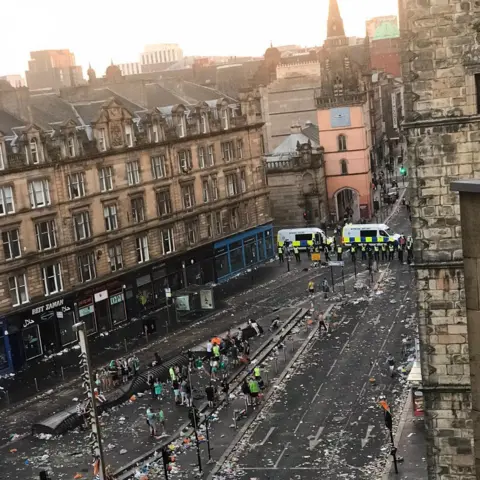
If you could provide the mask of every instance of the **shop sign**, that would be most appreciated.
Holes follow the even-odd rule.
[[[93,313],[94,311],[94,306],[92,305],[88,305],[88,306],[80,308],[78,312],[79,312],[79,317],[87,316],[88,315]]]
[[[179,311],[190,311],[190,300],[189,295],[185,295],[183,296],[179,296],[175,298],[176,309]]]
[[[112,295],[110,298],[110,304],[113,305],[123,302],[124,299],[123,294],[124,293],[118,293],[120,294]]]
[[[63,307],[62,309],[65,313],[65,311],[69,311],[71,309],[68,307],[64,307],[64,299],[59,299],[59,300],[45,304],[41,306],[32,309],[31,315],[33,316],[36,315],[41,314],[50,310],[57,309],[55,308]]]
[[[103,290],[103,291],[96,293],[95,292],[94,298],[95,302],[100,302],[108,299],[108,292],[107,290]]]
[[[200,290],[200,296],[201,308],[205,310],[210,310],[214,309],[213,296],[213,292],[210,288],[209,290],[205,289],[204,290]]]

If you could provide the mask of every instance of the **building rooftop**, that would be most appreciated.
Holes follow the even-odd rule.
[[[276,147],[272,153],[272,157],[294,154],[297,152],[297,144],[301,145],[310,142],[313,149],[319,148],[320,146],[319,142],[318,127],[313,124],[308,124],[305,130],[298,125],[291,126],[292,133],[282,141],[282,143]],[[313,132],[316,128],[316,138]],[[272,158],[272,160],[276,160],[276,158]]]

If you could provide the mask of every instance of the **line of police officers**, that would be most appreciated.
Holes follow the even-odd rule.
[[[406,260],[409,265],[413,262],[413,238],[410,236],[406,237],[402,234],[397,240],[392,239],[386,243],[354,243],[350,245],[349,250],[351,256],[352,262],[356,262],[357,258],[357,254],[361,255],[361,260],[370,262],[374,260],[378,263],[381,261],[393,261],[396,253],[401,264]],[[328,237],[325,244],[316,242],[312,247],[306,246],[307,258],[312,253],[318,253],[323,252],[324,256],[324,261],[327,262],[336,254],[338,262],[343,260],[344,248],[341,244],[337,244],[336,237]],[[287,240],[284,245],[278,247],[278,254],[280,262],[284,262],[284,254],[289,254],[291,250],[289,242]],[[294,246],[293,251],[296,261],[300,262],[300,252],[298,247]]]

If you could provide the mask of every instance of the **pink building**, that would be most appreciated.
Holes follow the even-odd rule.
[[[318,121],[321,144],[324,148],[325,173],[330,215],[330,219],[338,220],[342,218],[347,209],[351,209],[353,222],[363,218],[369,218],[372,214],[372,187],[370,152],[371,146],[370,117],[366,100],[367,94],[353,94],[349,100],[349,106],[330,108],[318,108]]]

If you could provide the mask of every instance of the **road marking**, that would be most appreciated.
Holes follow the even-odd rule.
[[[376,318],[372,323],[372,324],[374,327],[378,325],[380,322],[380,315],[381,317],[380,313]]]
[[[316,435],[314,436],[308,436],[307,438],[309,441],[309,449],[312,450],[320,443],[319,439],[324,429],[324,428],[322,425],[318,430]]]
[[[277,460],[277,461],[274,466],[275,470],[277,468],[283,456],[288,448],[290,444],[291,443],[287,443]]]
[[[327,376],[328,378],[331,373],[333,369],[337,362],[337,361],[336,359],[330,368],[327,374]]]
[[[347,340],[340,351],[340,355],[342,355],[345,349],[349,343],[349,340]]]
[[[368,442],[372,431],[373,431],[374,427],[373,425],[369,425],[367,429],[367,431],[365,437],[361,439],[361,444],[362,448],[364,448]]]
[[[358,327],[360,323],[361,322],[357,322],[357,323],[354,328],[351,334],[352,337]]]
[[[315,394],[315,395],[312,400],[311,403],[314,403],[320,392],[323,387],[324,383],[322,383]]]
[[[271,427],[265,437],[262,442],[257,445],[259,446],[263,446],[269,438],[271,434],[272,434],[276,427]]]
[[[395,316],[395,318],[397,318],[400,312],[404,306],[403,304],[401,305],[400,306]]]

